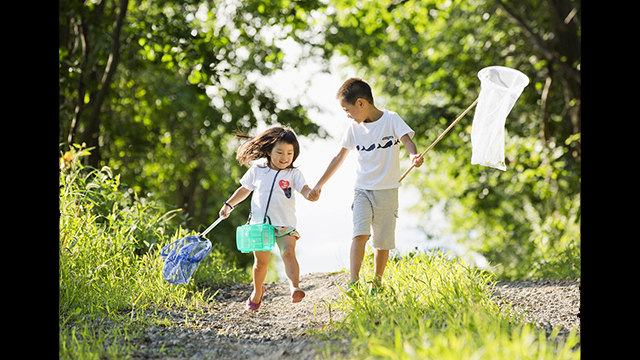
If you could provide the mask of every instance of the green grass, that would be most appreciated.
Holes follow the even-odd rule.
[[[353,359],[509,359],[580,359],[580,348],[572,350],[579,340],[573,332],[566,341],[548,341],[545,332],[530,325],[521,324],[519,320],[502,312],[490,298],[494,275],[469,266],[458,258],[450,259],[441,254],[410,254],[404,258],[391,258],[385,272],[384,290],[375,294],[370,294],[365,279],[361,279],[361,287],[330,306],[342,309],[347,316],[344,321],[336,323],[325,332],[326,337],[338,339],[352,339]],[[361,274],[372,274],[372,256],[369,252]],[[556,329],[550,338],[555,339],[560,329]]]
[[[182,229],[174,217],[179,214],[179,209],[168,210],[166,206],[151,199],[140,198],[133,191],[121,188],[118,177],[107,167],[97,170],[84,169],[78,160],[89,152],[76,145],[72,150],[61,157],[60,185],[59,286],[59,356],[64,359],[123,358],[135,345],[135,338],[142,327],[162,321],[146,314],[161,307],[179,307],[196,308],[201,304],[212,301],[212,294],[206,289],[219,282],[249,281],[246,272],[235,268],[235,264],[230,264],[223,252],[215,246],[199,267],[191,281],[183,286],[167,283],[162,276],[163,259],[159,256],[161,247],[184,236],[194,234]]]
[[[163,262],[159,255],[161,247],[193,232],[180,228],[179,211],[151,199],[140,198],[133,190],[125,189],[108,167],[97,170],[84,169],[78,160],[88,152],[77,146],[61,158],[60,185],[59,288],[59,359],[126,359],[135,348],[143,328],[153,325],[168,325],[165,320],[153,315],[155,310],[170,307],[182,307],[202,312],[203,304],[213,301],[212,285],[221,282],[245,282],[251,280],[247,269],[238,269],[216,244],[198,268],[190,282],[184,285],[173,285],[165,281],[161,274]],[[581,349],[571,350],[579,339],[573,334],[565,341],[548,341],[543,332],[502,313],[490,298],[494,275],[466,265],[460,259],[449,259],[444,255],[411,254],[405,257],[390,259],[385,274],[384,291],[375,295],[367,294],[366,278],[361,280],[363,286],[350,297],[346,297],[328,306],[342,309],[347,316],[343,321],[333,322],[320,336],[338,339],[351,339],[354,350],[351,358],[421,359],[579,359]],[[567,260],[546,263],[544,268],[551,274],[573,272],[577,269],[569,260],[573,254],[566,252]],[[369,252],[361,274],[372,274],[372,257]]]

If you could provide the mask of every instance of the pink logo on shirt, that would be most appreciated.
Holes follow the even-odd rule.
[[[287,198],[287,199],[291,199],[292,194],[289,181],[284,180],[280,180],[279,183],[279,185],[284,192],[284,193]]]

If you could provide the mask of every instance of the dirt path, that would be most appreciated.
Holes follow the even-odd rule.
[[[287,282],[270,283],[265,285],[267,290],[261,308],[255,312],[246,311],[245,302],[251,291],[250,283],[226,284],[220,287],[215,302],[199,313],[176,309],[157,311],[158,319],[168,318],[167,326],[154,326],[146,330],[137,350],[131,355],[136,359],[247,359],[251,358],[274,359],[315,359],[328,344],[339,350],[334,358],[344,358],[349,352],[348,341],[325,341],[315,340],[308,334],[309,330],[318,330],[328,325],[330,320],[342,320],[343,314],[334,309],[329,313],[327,303],[342,295],[340,288],[345,289],[349,275],[342,273],[316,273],[302,276],[300,284],[307,294],[300,304],[291,304]],[[499,304],[511,302],[517,312],[523,313],[526,320],[550,332],[553,326],[563,325],[562,334],[566,334],[575,327],[580,328],[579,312],[580,302],[579,282],[541,281],[498,282],[492,298]]]
[[[566,337],[572,329],[577,328],[577,332],[580,333],[580,281],[528,280],[520,280],[508,282],[498,282],[494,288],[493,299],[500,306],[511,303],[515,312],[521,314],[524,318],[524,322],[532,323],[545,330],[547,334],[551,333],[555,327],[561,327],[558,337]]]
[[[333,309],[330,315],[326,304],[340,296],[341,292],[338,286],[344,290],[349,276],[343,273],[316,273],[302,276],[300,284],[305,291],[306,295],[302,302],[297,304],[291,304],[289,289],[286,282],[270,283],[266,284],[266,291],[260,310],[253,312],[246,311],[245,303],[252,289],[250,283],[227,284],[223,285],[216,296],[216,302],[202,313],[196,314],[181,310],[158,311],[158,318],[167,318],[173,326],[169,327],[154,326],[147,330],[139,349],[132,355],[138,359],[247,359],[251,358],[274,359],[316,359],[316,355],[324,348],[326,342],[315,340],[308,336],[308,330],[320,330],[328,324],[330,319],[339,320],[343,315],[337,310]],[[346,354],[348,342],[332,342],[332,346],[341,347]]]

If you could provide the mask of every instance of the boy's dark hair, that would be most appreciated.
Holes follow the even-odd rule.
[[[294,154],[292,163],[287,168],[294,168],[293,164],[300,153],[300,146],[294,131],[288,127],[273,127],[266,130],[254,137],[239,133],[235,135],[236,138],[249,139],[238,148],[236,158],[241,164],[249,166],[251,161],[263,158],[267,159],[268,163],[271,163],[270,154],[275,144],[281,141],[285,143],[293,145],[294,149]]]
[[[346,102],[350,104],[354,104],[359,97],[367,101],[372,105],[374,105],[373,95],[370,87],[367,82],[359,78],[350,78],[345,81],[338,91],[336,95],[336,99],[341,102],[342,101]]]

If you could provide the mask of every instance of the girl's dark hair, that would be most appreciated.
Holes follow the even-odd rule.
[[[292,163],[287,168],[293,168],[293,164],[297,158],[300,152],[300,147],[296,136],[293,130],[287,127],[273,127],[266,130],[254,137],[243,134],[236,134],[237,138],[249,139],[238,148],[236,158],[241,164],[249,166],[251,161],[263,158],[266,158],[269,165],[271,162],[270,154],[276,143],[281,142],[293,145],[294,149],[294,154]]]
[[[344,101],[348,103],[353,105],[359,97],[367,101],[372,105],[374,105],[374,101],[371,88],[366,81],[359,78],[350,78],[345,81],[338,91],[335,98],[339,101]]]

